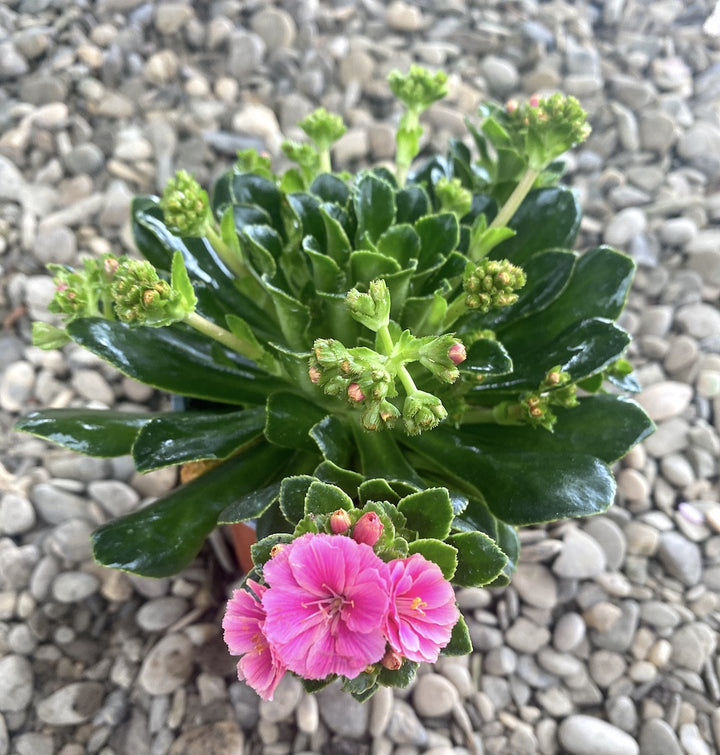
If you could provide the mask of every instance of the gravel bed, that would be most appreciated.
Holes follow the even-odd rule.
[[[221,0],[206,2],[119,0],[7,0],[0,5],[0,470],[0,755],[219,755],[309,753],[547,755],[709,755],[720,750],[720,664],[716,653],[720,608],[720,17],[710,0],[479,1]],[[657,432],[618,466],[618,503],[604,516],[523,530],[523,559],[513,585],[503,590],[464,590],[457,595],[472,635],[474,653],[425,668],[409,691],[382,690],[364,707],[331,688],[311,697],[289,676],[268,704],[239,682],[219,632],[224,600],[235,577],[222,567],[222,536],[178,577],[151,581],[99,567],[90,558],[88,535],[96,525],[161,495],[176,483],[173,469],[136,476],[128,459],[86,459],[10,431],[18,415],[37,406],[169,407],[166,399],[74,347],[46,353],[30,346],[30,319],[45,319],[52,286],[43,266],[132,247],[127,211],[133,194],[156,192],[180,166],[207,182],[231,161],[236,150],[255,145],[278,158],[281,139],[298,136],[295,122],[320,104],[343,115],[350,129],[335,148],[336,165],[353,167],[392,156],[392,123],[399,117],[384,79],[389,70],[415,62],[450,71],[451,95],[426,113],[427,141],[435,146],[464,133],[463,119],[484,98],[504,99],[557,89],[576,95],[592,115],[593,135],[569,161],[569,176],[585,208],[579,248],[605,243],[627,250],[639,265],[624,324],[636,337],[630,354],[644,390],[638,399],[658,425]]]

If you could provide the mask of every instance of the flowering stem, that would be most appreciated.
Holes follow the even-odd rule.
[[[540,171],[529,167],[490,225],[489,228],[497,228],[507,226],[516,211],[532,187]]]
[[[462,420],[463,424],[487,424],[516,425],[523,424],[522,419],[522,411],[520,405],[507,402],[504,402],[494,407],[485,407],[475,406],[468,409],[464,414]]]
[[[466,304],[467,293],[463,290],[449,305],[446,312],[441,329],[444,332],[451,328],[456,321],[466,312],[468,311]]]
[[[326,173],[331,173],[332,171],[330,152],[329,148],[319,150],[319,159],[318,172],[319,174]]]
[[[382,351],[385,356],[389,356],[392,352],[394,347],[394,343],[388,327],[387,325],[382,325],[377,331],[377,333]]]
[[[407,396],[411,397],[420,392],[413,380],[409,372],[405,366],[402,363],[397,370],[397,375],[402,384]]]
[[[239,338],[229,331],[213,323],[195,312],[191,312],[185,317],[184,322],[203,334],[245,357],[253,361],[258,362],[268,355],[259,350],[256,346],[243,339]]]
[[[247,270],[241,259],[236,256],[214,227],[212,223],[208,223],[205,230],[205,234],[213,247],[225,264],[241,279],[247,277]]]

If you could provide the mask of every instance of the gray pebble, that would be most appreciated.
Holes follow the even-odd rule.
[[[706,624],[699,622],[693,622],[682,627],[674,633],[671,639],[672,653],[671,660],[677,665],[697,673],[701,671],[707,660],[715,651],[717,644],[717,639],[712,629]]]
[[[81,602],[89,597],[99,589],[100,584],[98,578],[94,575],[78,571],[70,571],[59,574],[52,583],[52,595],[54,599],[62,603],[74,603]]]
[[[47,522],[54,525],[60,524],[70,518],[87,518],[88,510],[88,504],[84,499],[63,490],[58,486],[48,483],[40,483],[31,488],[30,498],[40,516]]]
[[[352,739],[362,738],[366,732],[370,710],[368,706],[355,700],[349,695],[340,691],[338,685],[334,684],[325,688],[318,693],[318,702],[321,719],[330,730],[338,735]],[[299,701],[300,695],[299,693],[295,705]]]
[[[560,743],[573,755],[638,755],[639,749],[637,742],[630,735],[609,723],[598,718],[586,715],[572,715],[561,722],[558,732]]]
[[[710,178],[717,178],[720,174],[720,128],[705,121],[698,121],[689,128],[680,136],[677,146],[678,154],[687,161]]]
[[[638,719],[637,709],[633,700],[628,695],[619,695],[609,701],[607,708],[609,721],[615,726],[633,735],[637,727]]]
[[[106,380],[100,373],[93,370],[79,369],[73,374],[71,382],[74,389],[80,396],[88,400],[96,401],[109,406],[114,403],[114,392]]]
[[[10,590],[22,590],[28,585],[32,572],[40,556],[37,546],[32,544],[17,546],[10,539],[2,539],[0,543],[0,577],[0,588]]]
[[[412,696],[415,709],[420,716],[437,717],[444,717],[449,715],[459,699],[457,691],[451,682],[438,674],[428,673],[419,677],[413,689]]]
[[[53,554],[66,561],[73,562],[79,562],[90,558],[92,554],[90,536],[93,529],[86,520],[76,518],[67,520],[56,527],[51,535],[49,543]]]
[[[34,252],[39,262],[43,264],[52,263],[71,265],[76,263],[77,245],[74,233],[65,226],[60,225],[41,230],[34,239]]]
[[[194,15],[192,7],[182,2],[160,2],[155,9],[154,25],[159,33],[169,35],[176,34]]]
[[[621,529],[613,520],[606,516],[600,516],[589,519],[584,530],[599,544],[606,556],[606,570],[613,571],[620,569],[624,560],[626,551],[626,542],[624,533]]]
[[[36,519],[35,512],[32,505],[29,500],[25,497],[12,492],[6,492],[0,500],[0,534],[15,535],[21,534],[28,531],[35,525]]]
[[[0,81],[14,79],[23,75],[28,72],[29,66],[23,57],[10,41],[0,43]]]
[[[97,480],[89,483],[88,492],[92,498],[96,501],[113,517],[123,516],[135,510],[139,501],[139,494],[125,483],[115,480]]]
[[[16,361],[5,368],[0,379],[0,406],[4,411],[16,413],[26,408],[32,392],[35,381],[35,371],[30,363],[23,361]]]
[[[654,755],[657,753],[662,753],[662,755],[683,755],[683,751],[675,733],[670,725],[664,720],[660,718],[652,718],[643,722],[640,732],[639,741],[641,755]]]
[[[571,579],[587,579],[599,575],[606,568],[606,556],[599,544],[588,534],[576,528],[570,528],[563,539],[563,549],[557,559],[553,562],[552,569],[555,574],[561,577]]]
[[[175,596],[166,596],[147,601],[140,609],[136,615],[136,620],[139,627],[147,632],[157,632],[168,628],[180,618],[188,609],[188,604],[185,599]]]
[[[628,666],[620,653],[601,649],[593,653],[589,660],[589,670],[593,680],[602,688],[607,688],[615,681],[622,676]]]
[[[395,743],[399,745],[414,745],[422,748],[428,742],[428,734],[411,706],[403,700],[396,698],[390,720],[386,730],[386,736]]]
[[[586,628],[586,624],[580,615],[574,612],[568,612],[559,617],[555,625],[553,633],[553,643],[556,649],[562,652],[570,651],[577,647],[585,638]]]
[[[67,169],[73,174],[86,174],[93,175],[100,171],[104,164],[105,159],[101,149],[96,145],[92,143],[84,143],[75,147],[63,157],[63,161]]]
[[[16,740],[14,744],[18,755],[53,755],[55,751],[53,739],[50,735],[37,733],[28,732],[20,735]]]
[[[319,709],[316,696],[309,694],[305,694],[301,699],[296,710],[296,720],[299,730],[306,734],[313,734],[318,730],[319,724]]]
[[[550,631],[545,627],[537,624],[524,616],[520,616],[510,627],[505,634],[505,639],[508,645],[519,652],[528,653],[535,653],[549,641],[550,637]]]
[[[391,717],[394,704],[394,696],[391,688],[381,686],[373,696],[371,703],[371,710],[368,723],[368,732],[373,738],[377,738],[383,735],[386,729]]]
[[[657,425],[656,431],[644,441],[645,448],[649,455],[656,458],[660,458],[670,453],[684,450],[687,446],[688,423],[684,419],[678,418],[673,418]]]
[[[227,74],[236,80],[240,80],[253,73],[260,64],[265,54],[266,46],[262,39],[256,34],[244,31],[236,31],[230,37],[228,44],[228,55],[226,63]]]
[[[699,583],[702,575],[702,557],[699,547],[679,533],[675,532],[666,532],[661,535],[658,551],[658,556],[666,571],[685,585],[691,587]]]
[[[42,722],[54,726],[64,726],[80,724],[90,719],[101,706],[105,690],[101,683],[90,681],[83,681],[69,684],[60,688],[47,697],[37,703],[37,714]]]
[[[653,421],[659,422],[681,414],[691,401],[693,393],[692,389],[689,385],[676,381],[663,381],[654,384],[645,389],[638,397],[638,401]]]
[[[623,248],[627,246],[633,238],[644,231],[647,225],[647,221],[645,215],[640,209],[630,207],[622,210],[615,215],[607,225],[603,235],[604,241],[608,244],[619,248]]]
[[[24,710],[29,704],[33,695],[33,672],[32,667],[28,659],[20,655],[10,654],[0,658],[0,712],[14,712]]]
[[[266,7],[253,15],[251,23],[252,31],[256,33],[270,50],[274,50],[291,47],[297,34],[297,29],[293,17],[287,12],[279,8]]]
[[[243,753],[245,738],[243,732],[235,721],[219,721],[192,727],[184,731],[175,741],[168,751],[168,755],[205,755],[209,753]]]
[[[184,684],[191,674],[193,666],[193,651],[191,643],[184,634],[172,633],[161,638],[151,649],[144,659],[138,678],[140,686],[150,695],[161,695],[173,692]]]
[[[598,647],[619,652],[623,652],[629,648],[635,635],[637,628],[639,616],[639,604],[633,600],[625,600],[620,605],[622,614],[607,631],[601,632],[595,631],[591,633],[593,643]]]
[[[519,79],[518,73],[516,67],[509,61],[503,58],[492,55],[488,55],[482,62],[480,68],[483,75],[487,80],[490,90],[499,97],[507,97],[518,87]]]
[[[524,602],[537,608],[551,609],[557,604],[557,586],[552,572],[542,564],[525,562],[521,561],[513,579],[513,585]]]

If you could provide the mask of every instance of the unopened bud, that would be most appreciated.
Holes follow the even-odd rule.
[[[384,527],[377,513],[371,511],[362,515],[355,525],[352,536],[356,542],[366,544],[372,547],[379,539],[383,531]]]
[[[311,366],[308,371],[309,377],[312,383],[316,384],[319,380],[321,374],[319,369],[315,366]]]
[[[389,670],[395,671],[401,669],[403,662],[402,656],[395,651],[389,648],[386,652],[381,661],[382,666]]]
[[[340,535],[344,533],[349,529],[351,522],[349,514],[345,509],[338,509],[330,516],[330,526],[333,534]]]
[[[529,100],[529,105],[534,108],[539,106],[540,102],[540,99],[538,95],[533,95]]]
[[[451,346],[448,352],[448,356],[452,362],[456,365],[461,363],[466,360],[467,356],[466,350],[464,345],[460,341]]]
[[[364,400],[365,396],[358,383],[353,382],[349,384],[347,391],[348,398],[352,401],[358,403]]]

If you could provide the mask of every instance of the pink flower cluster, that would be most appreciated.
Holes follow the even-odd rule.
[[[224,636],[231,653],[239,656],[238,673],[262,698],[270,700],[277,685],[287,669],[307,679],[323,679],[332,673],[353,679],[370,665],[381,661],[389,668],[398,668],[404,658],[414,661],[436,662],[441,649],[449,642],[453,628],[459,617],[452,586],[445,580],[439,567],[419,554],[385,563],[374,552],[371,546],[343,535],[305,534],[278,551],[264,566],[264,586],[248,579],[251,591],[236,590],[229,602],[223,622]]]

